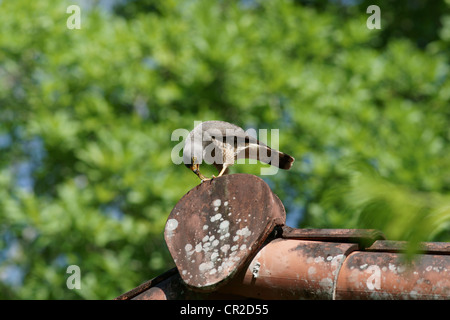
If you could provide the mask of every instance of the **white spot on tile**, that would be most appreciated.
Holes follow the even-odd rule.
[[[215,252],[211,254],[211,259],[212,261],[216,261],[219,255],[217,252]]]
[[[212,261],[208,261],[210,262],[205,262],[200,264],[199,267],[199,271],[204,272],[209,270],[213,268],[214,265]]]
[[[245,227],[241,229],[236,232],[236,234],[242,236],[247,237],[251,235],[251,231],[247,228],[249,227]]]
[[[178,226],[178,221],[175,219],[169,219],[167,222],[166,226],[166,230],[168,231],[172,231],[176,229]]]
[[[219,227],[221,231],[221,233],[226,233],[228,230],[230,224],[229,221],[225,220],[221,222]]]

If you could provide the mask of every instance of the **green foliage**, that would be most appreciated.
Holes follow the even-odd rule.
[[[108,12],[99,7],[82,8],[81,30],[68,30],[65,1],[0,1],[0,172],[0,298],[42,299],[111,299],[174,266],[162,236],[166,218],[177,201],[200,181],[182,165],[172,164],[171,151],[179,141],[171,141],[171,133],[178,128],[192,129],[195,120],[222,119],[250,129],[280,129],[279,149],[297,158],[291,171],[263,177],[284,202],[289,216],[301,213],[298,226],[332,228],[378,228],[391,240],[430,241],[450,241],[450,130],[450,80],[449,73],[450,15],[435,8],[448,8],[449,4],[438,0],[430,12],[442,12],[440,25],[396,30],[396,16],[401,14],[398,6],[379,4],[387,23],[379,30],[367,30],[365,6],[347,5],[342,15],[335,5],[324,11],[323,0],[315,7],[304,1],[163,1],[125,2]],[[66,267],[73,264],[81,267],[82,290],[66,288]],[[231,171],[258,174],[261,166],[237,165]],[[417,8],[405,6],[402,21]]]

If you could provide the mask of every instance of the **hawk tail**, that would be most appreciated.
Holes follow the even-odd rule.
[[[286,170],[290,169],[295,159],[292,156],[271,148],[265,145],[261,145],[251,144],[244,150],[238,154],[238,159],[243,157],[251,159],[256,159],[264,163],[272,165],[280,168]]]
[[[263,162],[280,168],[285,170],[289,170],[292,166],[292,165],[295,160],[293,157],[280,151],[266,147],[261,147],[260,149],[259,147],[260,154],[258,154],[258,159]]]
[[[289,170],[295,160],[293,157],[287,154],[280,152],[279,153],[279,168],[286,170]]]

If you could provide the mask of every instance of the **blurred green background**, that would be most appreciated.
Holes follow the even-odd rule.
[[[111,299],[174,266],[163,239],[163,230],[168,214],[181,197],[200,182],[185,166],[172,164],[171,151],[180,141],[171,141],[171,133],[177,128],[193,129],[194,121],[225,120],[247,129],[280,129],[279,149],[297,158],[291,170],[262,177],[285,204],[289,226],[320,228],[378,228],[391,240],[409,240],[412,246],[419,241],[450,241],[450,22],[450,0],[380,1],[347,0],[291,1],[241,0],[47,1],[2,0],[0,6],[0,299]],[[381,8],[381,30],[368,30],[366,8],[373,3]],[[81,29],[68,29],[66,8],[73,3],[81,7]],[[81,270],[81,290],[66,288],[67,266],[78,265]],[[262,165],[236,165],[231,171],[258,174]]]

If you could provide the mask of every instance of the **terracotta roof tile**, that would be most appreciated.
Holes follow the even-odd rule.
[[[188,192],[177,204],[169,215],[165,230],[165,240],[177,267],[119,296],[118,300],[138,299],[155,300],[190,299],[246,299],[250,298],[265,299],[450,299],[450,243],[422,243],[421,252],[408,264],[403,253],[405,242],[388,241],[380,231],[368,229],[296,229],[285,226],[285,211],[282,203],[263,180],[255,176],[243,174],[233,174],[205,182]]]

